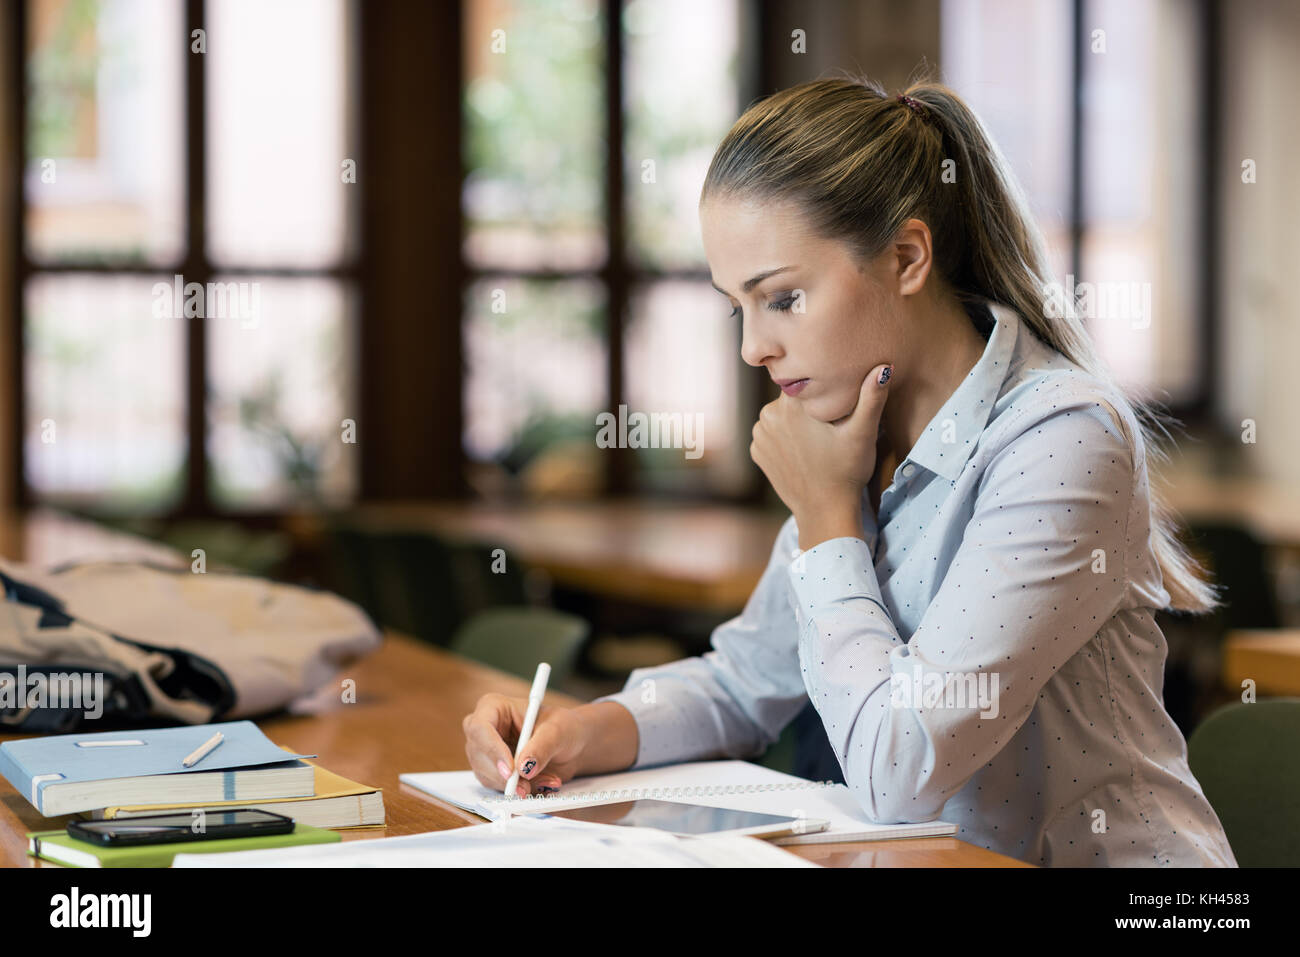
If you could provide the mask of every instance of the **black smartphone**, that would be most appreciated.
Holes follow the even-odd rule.
[[[68,822],[67,831],[72,838],[102,846],[118,846],[185,842],[291,833],[295,823],[292,818],[258,809],[236,809],[207,812],[200,817],[187,813],[179,813],[145,816],[126,819]]]

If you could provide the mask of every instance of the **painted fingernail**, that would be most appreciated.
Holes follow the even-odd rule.
[[[887,365],[882,369],[877,382],[881,385],[885,385],[889,380],[892,374],[892,365]]]
[[[511,776],[511,771],[508,765],[502,760],[497,761],[497,769],[503,778],[507,779]]]
[[[555,793],[558,789],[557,787],[542,785],[539,790],[544,793]]]
[[[536,760],[531,758],[526,761],[522,767],[521,772],[524,777],[526,777],[532,773],[537,764]]]

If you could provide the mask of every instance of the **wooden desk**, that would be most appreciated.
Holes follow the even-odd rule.
[[[409,771],[459,770],[468,767],[460,723],[483,692],[496,691],[527,696],[528,683],[398,635],[389,634],[381,650],[343,673],[356,681],[356,704],[335,704],[329,712],[312,716],[281,716],[257,722],[274,742],[317,755],[324,766],[349,778],[383,788],[388,827],[341,832],[344,840],[365,840],[464,826],[482,820],[398,782],[398,774]],[[925,838],[887,841],[816,845],[786,848],[794,853],[827,866],[1012,867],[1031,866],[953,838]],[[9,783],[0,780],[0,866],[56,866],[26,856],[25,832],[63,828],[70,817],[44,819]],[[546,702],[558,705],[575,705],[576,700],[551,692]]]
[[[1244,679],[1254,679],[1257,693],[1280,696],[1300,696],[1300,630],[1251,630],[1243,629],[1227,633],[1224,643],[1221,674],[1225,688],[1237,694],[1241,693]]]
[[[56,510],[42,507],[34,509],[22,515],[0,512],[0,557],[41,566],[50,566],[73,561],[94,559],[101,560],[147,561],[167,566],[188,567],[191,560],[165,545],[98,525]]]
[[[1241,525],[1266,545],[1287,549],[1300,549],[1300,485],[1261,479],[1211,476],[1194,470],[1181,469],[1168,475],[1152,474],[1152,483],[1162,492],[1165,502],[1176,511],[1183,522],[1223,523]]]
[[[721,505],[686,505],[639,500],[631,501],[504,505],[469,502],[404,502],[361,506],[349,513],[370,528],[426,529],[439,535],[506,549],[508,555],[545,570],[558,584],[596,594],[689,609],[732,613],[743,607],[765,569],[784,515],[756,508]],[[1184,521],[1229,521],[1248,527],[1264,543],[1284,549],[1300,549],[1300,488],[1286,483],[1212,477],[1188,467],[1152,477]]]
[[[426,529],[442,536],[505,549],[508,556],[545,570],[558,584],[598,594],[695,610],[730,612],[743,607],[765,569],[784,516],[759,510],[732,506],[674,505],[639,501],[568,504],[496,505],[477,503],[400,503],[362,506],[348,513],[369,528]]]
[[[275,743],[318,755],[322,765],[353,780],[383,788],[387,828],[343,831],[343,840],[367,840],[464,826],[481,820],[399,782],[398,774],[410,771],[460,770],[467,767],[461,723],[482,694],[494,691],[526,697],[530,683],[391,632],[380,650],[340,674],[356,682],[356,704],[332,702],[326,710],[310,716],[278,716],[256,722]],[[950,837],[800,846],[786,849],[826,866],[1013,867],[1032,866]],[[11,558],[17,551],[29,561],[54,562],[75,555],[88,557],[102,546],[123,557],[152,552],[150,545],[52,512],[39,512],[26,519],[0,519],[0,548]],[[25,832],[63,828],[70,817],[44,818],[6,781],[0,778],[0,866],[59,866],[27,857]],[[581,702],[551,691],[546,702],[569,707]],[[0,741],[22,736],[0,734]]]

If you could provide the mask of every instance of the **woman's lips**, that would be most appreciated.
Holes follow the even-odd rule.
[[[776,380],[784,394],[791,396],[798,395],[806,386],[811,379],[806,378],[794,380]]]

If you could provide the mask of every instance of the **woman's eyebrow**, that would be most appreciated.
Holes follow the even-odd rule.
[[[795,265],[788,265],[759,273],[743,283],[743,291],[747,294],[760,282],[773,275],[792,269],[797,268]],[[719,287],[711,279],[711,285],[719,292],[726,296],[731,295]]]

